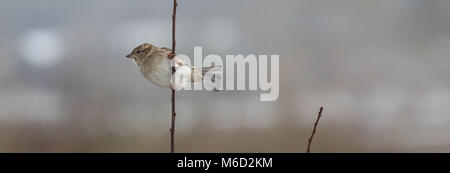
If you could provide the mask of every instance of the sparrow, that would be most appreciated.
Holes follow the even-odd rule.
[[[169,88],[174,90],[178,90],[186,86],[182,83],[183,77],[178,81],[172,81],[172,75],[173,77],[172,68],[172,61],[176,70],[174,74],[178,77],[180,75],[187,78],[186,80],[191,83],[203,81],[203,75],[208,71],[215,67],[203,67],[201,71],[197,68],[191,65],[178,56],[172,53],[171,49],[164,47],[160,48],[149,43],[143,43],[132,50],[132,52],[126,56],[134,61],[141,73],[148,81],[161,87]]]

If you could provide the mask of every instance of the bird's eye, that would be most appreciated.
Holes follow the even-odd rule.
[[[142,50],[137,50],[136,53],[140,53],[141,51]]]

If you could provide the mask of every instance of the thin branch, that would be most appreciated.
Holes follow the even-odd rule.
[[[314,127],[311,135],[309,139],[308,140],[308,145],[306,153],[310,153],[310,149],[312,141],[313,138],[316,132],[316,129],[318,125],[320,119],[322,115],[323,109],[323,107],[320,107],[320,110],[319,110],[316,122],[314,123]]]
[[[172,89],[172,95],[171,99],[172,105],[172,116],[170,134],[171,132],[171,153],[174,153],[174,149],[175,147],[174,143],[175,137],[175,119],[176,115],[175,108],[175,91],[176,90]],[[173,0],[173,4],[172,23],[172,54],[170,58],[174,58],[173,57],[175,54],[175,47],[176,43],[175,38],[175,32],[176,16],[177,0]],[[172,65],[172,74],[176,73],[175,72],[175,67],[176,66]]]

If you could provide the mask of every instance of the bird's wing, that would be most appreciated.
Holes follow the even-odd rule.
[[[163,47],[161,49],[171,52],[173,51],[169,48]]]
[[[187,77],[189,82],[197,82],[202,81],[203,76],[201,71],[195,67],[191,65],[180,57],[179,56],[175,56],[173,60],[175,61],[175,66],[177,70],[178,73]]]

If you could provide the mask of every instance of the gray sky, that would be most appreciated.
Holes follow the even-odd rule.
[[[223,56],[230,54],[280,54],[280,98],[274,102],[259,102],[259,92],[229,91],[215,93],[182,91],[177,96],[179,147],[186,152],[240,151],[257,152],[302,152],[318,108],[325,106],[325,115],[317,136],[316,152],[420,152],[424,151],[448,152],[450,147],[449,127],[450,119],[450,58],[450,1],[403,0],[359,1],[355,0],[325,1],[304,0],[262,1],[217,1],[200,0],[192,1],[180,0],[177,22],[177,52],[192,56],[194,46],[203,46],[203,55],[216,54]],[[171,2],[164,0],[90,0],[68,1],[46,0],[27,1],[21,0],[1,0],[0,7],[0,128],[12,129],[0,133],[0,151],[64,151],[81,152],[86,151],[165,152],[168,132],[170,108],[169,91],[148,83],[139,73],[132,62],[124,57],[134,47],[146,41],[159,46],[170,47]],[[230,142],[217,142],[222,139]]]

